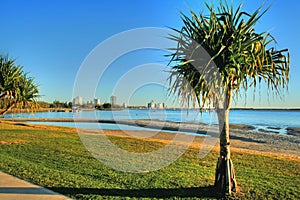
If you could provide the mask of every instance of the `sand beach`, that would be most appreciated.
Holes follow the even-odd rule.
[[[244,151],[263,154],[271,154],[279,156],[284,156],[291,157],[296,159],[300,159],[300,139],[299,134],[300,128],[295,128],[291,127],[287,128],[287,134],[283,135],[265,132],[260,132],[256,130],[252,126],[240,124],[230,124],[231,134],[231,145],[233,151]],[[118,121],[110,120],[76,119],[76,122],[102,123],[115,123],[147,128],[150,128],[156,132],[153,137],[145,137],[148,135],[153,135],[153,133],[149,133],[149,131],[139,130],[128,130],[124,131],[120,130],[92,130],[84,129],[86,133],[100,134],[113,135],[127,137],[136,136],[142,139],[159,141],[164,143],[168,143],[173,139],[175,134],[191,134],[191,137],[195,137],[193,145],[197,146],[202,145],[204,138],[207,137],[207,131],[209,131],[209,137],[214,137],[218,140],[218,132],[213,132],[214,129],[204,124],[198,123],[184,123],[168,122],[157,120],[120,120]],[[8,118],[6,119],[0,119],[5,123],[10,122],[31,127],[36,127],[48,129],[58,129],[62,127],[55,126],[31,124],[26,124],[26,122],[74,122],[74,119],[59,118],[53,119],[17,118],[12,120]],[[67,128],[76,133],[78,132],[75,128]],[[214,148],[218,148],[218,141],[217,141]],[[165,132],[170,131],[172,132]]]

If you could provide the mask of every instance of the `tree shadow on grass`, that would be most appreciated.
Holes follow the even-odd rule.
[[[73,196],[80,195],[93,195],[122,197],[137,198],[170,198],[174,197],[185,198],[217,198],[217,194],[214,186],[210,186],[206,187],[181,188],[167,189],[162,188],[144,189],[117,189],[95,188],[66,188],[58,187],[48,188],[65,195]]]

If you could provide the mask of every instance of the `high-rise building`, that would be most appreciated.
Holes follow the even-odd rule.
[[[157,109],[164,109],[164,103],[157,103],[156,106]]]
[[[100,98],[95,98],[94,101],[94,105],[96,106],[100,106],[101,105],[101,101]]]
[[[165,109],[165,103],[155,103],[153,99],[152,101],[147,104],[148,109]]]
[[[111,104],[112,106],[116,105],[116,96],[111,96],[110,101],[111,99]]]
[[[78,96],[74,98],[73,101],[74,106],[79,106],[83,105],[83,100],[81,96]]]
[[[155,109],[156,107],[156,105],[154,101],[153,100],[149,103],[148,104],[148,109]]]

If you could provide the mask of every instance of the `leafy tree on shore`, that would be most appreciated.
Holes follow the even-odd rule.
[[[101,106],[105,109],[113,108],[111,107],[113,106],[109,103],[105,103]]]
[[[35,82],[34,78],[28,77],[28,73],[23,72],[23,66],[17,65],[14,59],[10,58],[7,56],[0,55],[0,102],[1,104],[0,117],[3,117],[5,114],[13,109],[26,109],[32,111],[34,111],[37,107],[36,99],[39,97],[39,91],[38,86]]]
[[[71,103],[73,102],[61,102],[57,100],[53,101],[49,106],[51,108],[67,108],[71,109],[73,104]]]
[[[49,108],[50,106],[51,105],[47,102],[43,101],[38,101],[38,107],[41,108]]]
[[[217,163],[215,181],[215,186],[222,195],[231,194],[232,191],[236,191],[237,185],[233,164],[231,159],[230,150],[229,113],[233,98],[238,97],[241,91],[246,91],[251,87],[255,88],[263,82],[267,83],[268,88],[276,94],[281,92],[280,88],[286,88],[289,78],[289,57],[288,50],[277,50],[273,47],[276,42],[274,38],[266,32],[258,33],[254,28],[256,24],[263,15],[269,9],[263,10],[261,6],[252,14],[241,11],[242,4],[236,9],[221,1],[219,6],[216,11],[214,7],[206,4],[209,15],[197,14],[191,10],[190,17],[182,13],[181,18],[184,24],[181,29],[174,29],[179,35],[172,35],[169,37],[177,43],[177,47],[170,50],[174,51],[170,56],[170,64],[171,69],[170,78],[170,92],[182,97],[183,101],[194,106],[197,104],[202,108],[205,106],[212,106],[216,109],[219,121],[220,141],[220,156]]]

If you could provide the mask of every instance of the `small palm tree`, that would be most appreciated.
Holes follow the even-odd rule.
[[[34,78],[32,77],[27,77],[27,74],[23,74],[23,75],[20,80],[18,89],[17,90],[17,94],[14,103],[15,101],[15,108],[20,110],[23,109],[27,109],[27,112],[31,111],[35,111],[37,109],[38,105],[36,101],[37,97],[38,99],[40,95],[39,94],[38,86],[35,82]]]
[[[215,185],[222,195],[229,194],[237,189],[237,184],[234,170],[230,155],[229,114],[233,97],[238,97],[241,90],[246,91],[250,87],[256,88],[261,82],[266,82],[269,88],[278,95],[281,87],[286,87],[289,79],[289,59],[288,50],[277,50],[271,46],[277,41],[268,33],[257,33],[254,28],[257,22],[268,9],[262,10],[262,6],[252,14],[241,11],[242,5],[235,9],[222,1],[216,11],[213,6],[206,5],[210,15],[197,14],[191,11],[191,18],[181,13],[181,18],[184,24],[180,30],[174,29],[178,34],[169,37],[177,43],[177,47],[173,49],[170,60],[171,71],[170,76],[170,92],[182,97],[183,101],[190,102],[199,104],[200,108],[207,106],[212,106],[216,109],[219,121],[220,141],[220,156],[217,163],[215,181]]]
[[[17,66],[15,63],[15,60],[8,57],[9,56],[4,56],[0,55],[0,98],[2,98],[5,96],[14,96],[14,95],[16,92],[15,88],[16,90],[19,81],[19,77],[21,77],[23,70],[21,66]]]
[[[0,55],[0,101],[2,109],[0,113],[0,117],[2,117],[8,112],[13,109],[27,109],[33,111],[37,106],[36,100],[39,96],[39,90],[37,85],[32,77],[28,77],[26,73],[24,73],[22,66],[15,64],[15,60],[8,57],[9,56],[4,56]]]

